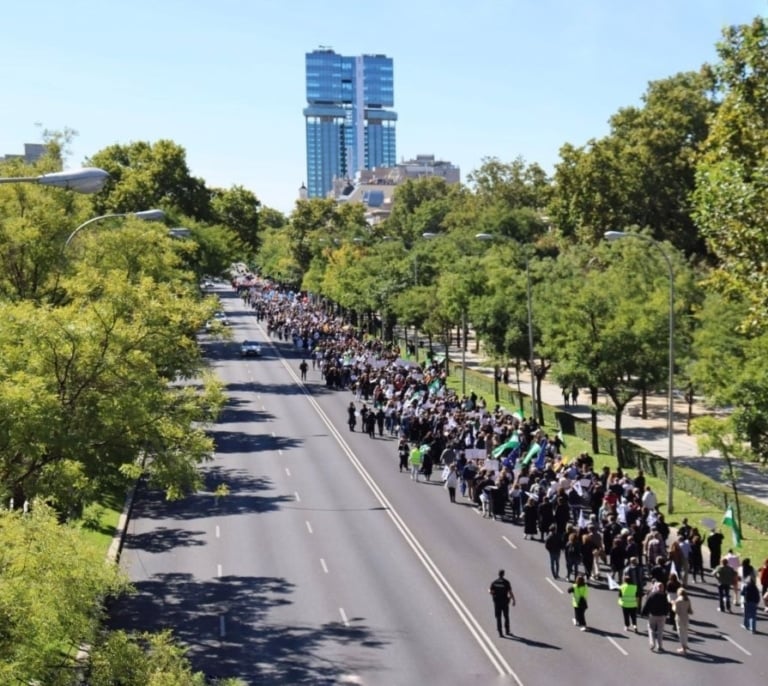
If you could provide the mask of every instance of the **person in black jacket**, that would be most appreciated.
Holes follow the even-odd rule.
[[[505,577],[505,571],[501,569],[497,578],[491,584],[489,590],[493,600],[494,610],[498,634],[502,638],[502,619],[504,620],[506,635],[512,635],[510,629],[509,608],[510,600],[513,606],[516,604],[515,597],[510,583]]]
[[[560,562],[563,540],[557,530],[557,526],[553,524],[550,528],[544,543],[545,547],[549,554],[551,572],[554,579],[559,579]]]
[[[659,652],[663,652],[663,638],[666,618],[669,612],[669,602],[666,593],[664,584],[661,582],[655,582],[651,588],[651,592],[646,597],[642,607],[641,615],[648,618],[648,626],[649,646],[652,652],[655,648]]]
[[[410,453],[410,448],[408,443],[405,438],[401,438],[398,447],[399,466],[399,470],[402,474],[403,471],[409,472],[408,460]]]

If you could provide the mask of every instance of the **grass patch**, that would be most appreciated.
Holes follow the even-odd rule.
[[[97,502],[87,507],[84,512],[82,518],[79,522],[82,528],[82,533],[86,542],[104,551],[105,557],[110,546],[116,530],[118,522],[124,506],[127,490],[123,488],[115,488],[113,492],[107,493]]]

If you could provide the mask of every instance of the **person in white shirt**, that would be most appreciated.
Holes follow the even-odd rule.
[[[646,486],[645,492],[642,497],[642,506],[648,510],[648,511],[652,511],[656,509],[658,503],[656,495],[652,490],[650,486]]]
[[[733,583],[733,604],[738,607],[740,603],[740,579],[739,572],[740,574],[741,561],[739,555],[735,554],[732,549],[729,549],[725,557],[728,566],[734,569],[735,573]]]

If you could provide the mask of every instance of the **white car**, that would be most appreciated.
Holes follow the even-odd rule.
[[[225,312],[221,311],[218,311],[214,313],[213,319],[206,322],[205,327],[206,331],[209,331],[214,328],[214,324],[216,323],[222,326],[230,326],[230,322]]]
[[[255,357],[261,356],[262,350],[261,346],[257,342],[253,341],[244,340],[241,345],[240,352],[241,356],[244,357],[257,356]]]

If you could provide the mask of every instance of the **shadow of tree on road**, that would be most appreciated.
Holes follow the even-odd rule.
[[[183,521],[206,518],[212,516],[224,516],[240,514],[273,512],[279,510],[282,504],[295,502],[295,495],[275,493],[271,480],[263,477],[253,477],[243,470],[215,467],[205,472],[204,479],[206,489],[179,500],[171,501],[166,500],[163,490],[149,489],[143,481],[138,488],[131,516],[131,520],[148,519],[169,519]],[[229,491],[227,495],[215,496],[215,489],[225,484]],[[132,533],[126,535],[126,546],[131,545]]]
[[[122,548],[141,550],[151,553],[162,553],[177,547],[203,546],[207,543],[203,539],[207,532],[202,531],[193,531],[177,528],[160,527],[150,532],[127,536]]]
[[[310,684],[322,686],[340,683],[342,677],[370,667],[370,661],[363,656],[355,659],[356,663],[339,656],[345,645],[354,646],[357,653],[361,646],[379,652],[388,644],[368,628],[362,618],[351,619],[348,627],[340,622],[331,622],[315,625],[286,625],[269,618],[272,612],[293,602],[290,598],[296,587],[284,578],[270,577],[229,576],[207,581],[196,579],[191,574],[157,574],[150,579],[135,584],[136,593],[113,601],[109,606],[110,628],[130,631],[174,629],[175,636],[190,649],[188,655],[195,669],[203,672],[210,678],[238,677],[247,683],[274,686],[286,684]]]

